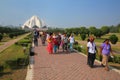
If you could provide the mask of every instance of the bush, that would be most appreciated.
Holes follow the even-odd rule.
[[[3,35],[1,33],[0,36],[0,41],[3,39]]]
[[[78,45],[78,42],[76,41],[75,40],[74,45]]]
[[[82,34],[80,35],[82,40],[85,40],[86,36],[86,34]]]
[[[81,51],[82,50],[80,46],[78,46],[77,49],[80,53]]]
[[[113,62],[116,63],[120,63],[120,56],[116,56],[113,58]]]
[[[118,37],[117,36],[113,34],[113,36],[112,34],[109,38],[112,44],[116,44],[118,40]]]
[[[73,45],[73,47],[76,51],[77,50],[77,46],[79,45]]]
[[[13,32],[12,34],[11,32],[9,35],[10,38],[13,38],[14,36]]]
[[[111,58],[109,58],[109,62],[119,63],[120,65],[120,56],[119,55],[115,55],[114,58],[109,57]]]
[[[78,45],[74,45],[74,47],[73,45],[74,49],[80,52],[81,52],[82,48]]]
[[[3,65],[0,65],[0,73],[3,72],[4,68]]]

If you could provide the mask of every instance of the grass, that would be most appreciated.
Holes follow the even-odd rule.
[[[18,58],[25,58],[26,56],[23,52],[22,46],[16,45],[15,44],[11,46],[5,50],[0,53],[0,65],[3,65],[4,67],[4,69],[1,75],[0,74],[1,79],[0,80],[5,80],[10,77],[12,78],[10,79],[12,80],[16,78],[16,77],[20,77],[18,76],[22,74],[17,72],[23,70],[25,73],[23,74],[26,74],[26,71],[22,66],[17,66],[17,62],[16,64]],[[21,75],[21,78],[26,77],[24,76],[22,77]],[[17,76],[11,77],[12,76],[15,75]],[[5,74],[8,73],[10,74]],[[16,80],[18,80],[17,78]]]
[[[26,55],[23,53],[23,49],[22,46],[16,45],[15,44],[11,46],[5,50],[0,53],[0,64],[4,63],[6,60],[13,60],[24,57]]]
[[[108,34],[107,34],[101,37],[104,38],[110,38],[108,37],[114,34],[118,37],[119,40],[117,41],[120,42],[120,33],[110,33]]]
[[[27,56],[29,55],[26,55],[23,51],[23,46],[18,44],[16,45],[17,44],[13,44],[13,45],[4,50],[5,51],[0,52],[0,66],[3,66],[4,68],[5,69],[1,72],[0,73],[0,80],[24,80],[26,76],[27,68],[26,70],[27,66],[27,65],[22,66],[17,64],[18,59],[22,58],[23,59],[27,59]],[[18,42],[22,43],[26,43],[26,41],[28,45],[29,44],[27,48],[26,54],[27,52],[28,54],[30,44],[32,44],[29,42],[31,41],[27,39],[29,38],[24,39],[26,38],[22,39],[19,41],[17,42],[20,43]],[[28,37],[31,35],[26,36]]]

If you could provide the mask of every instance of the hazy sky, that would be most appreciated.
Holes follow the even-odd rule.
[[[87,27],[91,26],[100,27],[106,25],[110,26],[111,25],[116,25],[120,23],[120,0],[0,0],[0,24],[3,25],[15,25],[24,24],[24,22],[34,15],[37,15],[39,18],[44,20],[47,25],[57,27],[76,27],[83,26]]]

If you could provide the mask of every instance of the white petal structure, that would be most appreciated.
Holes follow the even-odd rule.
[[[28,29],[37,28],[41,28],[45,26],[46,26],[46,24],[36,16],[33,16],[23,24],[22,29]]]

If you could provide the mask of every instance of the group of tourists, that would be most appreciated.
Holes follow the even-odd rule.
[[[104,69],[108,71],[109,71],[108,62],[108,60],[110,56],[110,51],[113,57],[114,55],[112,51],[111,46],[109,42],[109,39],[105,39],[105,41],[101,44],[100,48],[100,52],[99,54],[96,46],[96,45],[94,41],[94,37],[92,36],[90,36],[88,40],[87,47],[88,58],[87,59],[87,63],[91,68],[95,67],[92,65],[94,65],[94,61],[96,57],[96,53],[98,53],[100,57],[102,54],[102,59],[101,66],[106,68]]]
[[[58,33],[60,32],[56,33],[49,33],[42,31],[41,32],[36,30],[34,30],[33,35],[33,41],[35,46],[38,46],[38,38],[41,38],[41,41],[42,45],[46,45],[47,44],[47,50],[49,54],[57,53],[62,50],[59,49],[62,48],[63,53],[64,51],[70,53],[68,52],[73,52],[73,45],[75,41],[73,34],[72,33],[69,37],[66,33]],[[45,43],[46,41],[47,43]]]
[[[46,39],[48,44],[47,47],[47,51],[48,49],[49,54],[58,53],[60,48],[61,47],[63,51],[64,53],[64,51],[69,52],[69,51],[72,52],[73,50],[73,44],[75,40],[73,34],[70,35],[72,36],[67,36],[66,33],[60,34],[62,33],[51,33],[49,34],[48,34]]]
[[[37,47],[38,45],[38,39],[40,36],[42,45],[45,45],[45,42],[47,42],[47,50],[49,54],[52,54],[59,53],[59,51],[61,51],[60,47],[61,48],[62,48],[63,53],[65,51],[67,53],[72,52],[73,50],[73,45],[75,42],[75,40],[73,35],[72,33],[69,37],[66,33],[62,33],[62,34],[58,32],[59,33],[51,33],[41,32],[39,33],[36,29],[34,32],[34,43]],[[109,39],[105,39],[105,41],[101,44],[100,48],[100,52],[99,55],[102,55],[102,59],[101,66],[106,68],[104,69],[108,71],[109,71],[108,62],[108,60],[110,56],[110,52],[112,53],[112,57],[113,55],[110,43],[109,44]],[[92,68],[94,67],[94,62],[96,58],[96,53],[98,53],[98,51],[96,45],[94,41],[95,38],[92,36],[91,35],[88,39],[87,46],[87,51],[88,55],[86,56],[88,56],[87,60],[87,64]]]

